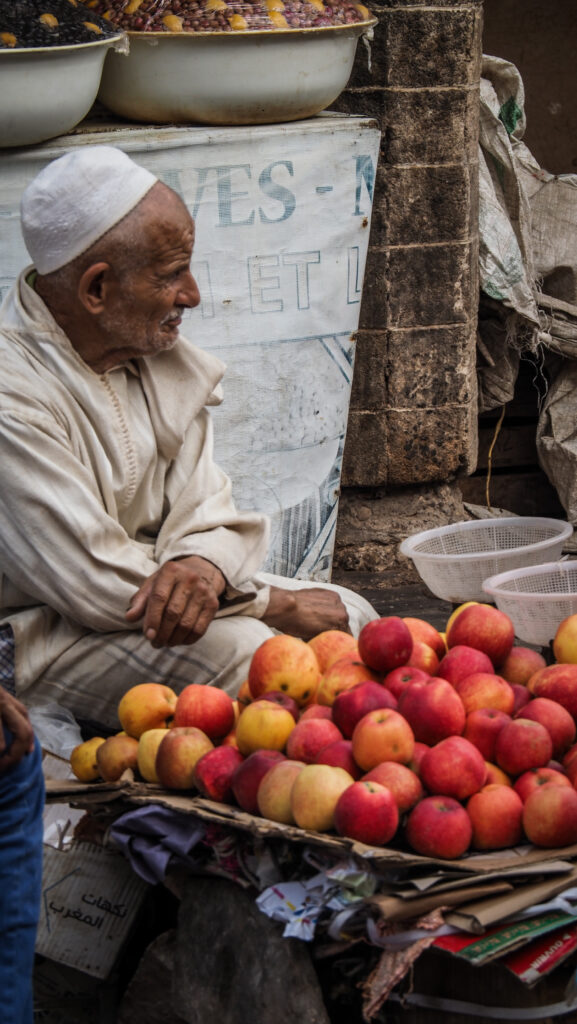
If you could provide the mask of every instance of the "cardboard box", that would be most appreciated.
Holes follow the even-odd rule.
[[[106,848],[86,843],[77,843],[65,850],[44,846],[42,904],[36,944],[36,953],[100,979],[107,978],[131,929],[148,887],[135,873],[122,855]]]

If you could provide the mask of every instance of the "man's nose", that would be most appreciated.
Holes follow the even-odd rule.
[[[199,305],[201,300],[198,285],[195,278],[191,272],[188,272],[179,292],[177,304],[185,306],[189,308],[194,308]]]

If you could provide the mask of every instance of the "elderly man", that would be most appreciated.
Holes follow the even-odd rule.
[[[26,189],[21,202],[22,232],[33,264],[24,270],[0,309],[0,456],[2,523],[0,534],[0,647],[14,645],[16,693],[26,704],[53,700],[66,706],[79,718],[115,728],[117,703],[125,689],[141,681],[165,681],[178,690],[192,681],[221,686],[234,695],[245,677],[253,651],[275,630],[307,638],[330,627],[358,632],[376,613],[365,600],[345,589],[268,576],[259,572],[267,551],[268,525],[265,516],[236,511],[229,480],[213,461],[210,407],[221,401],[220,382],[225,366],[178,333],[183,310],[197,306],[201,298],[190,268],[195,226],[180,197],[120,150],[105,146],[81,148],[49,163]]]

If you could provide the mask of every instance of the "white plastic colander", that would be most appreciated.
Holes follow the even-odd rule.
[[[517,637],[527,643],[544,646],[551,643],[561,622],[570,615],[577,613],[577,559],[549,563],[505,572],[489,577],[483,584],[483,589],[501,611],[505,612],[513,623]]]
[[[492,576],[506,571],[552,561],[561,557],[564,545],[573,532],[573,526],[567,522],[550,518],[514,516],[460,522],[418,533],[404,540],[400,546],[400,552],[413,560],[416,569],[424,582],[437,597],[456,604],[471,600],[486,602],[487,596],[482,583]]]

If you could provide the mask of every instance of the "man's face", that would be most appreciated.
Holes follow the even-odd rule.
[[[174,345],[177,340],[183,310],[199,305],[200,299],[198,287],[189,269],[194,243],[194,223],[185,206],[175,194],[163,186],[153,189],[136,225],[127,231],[126,252],[134,251],[134,263],[119,276],[99,321],[109,340],[105,369],[131,358],[153,355]]]

